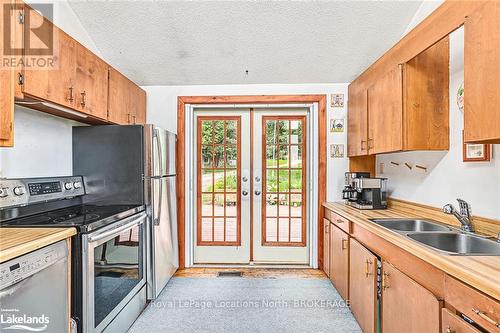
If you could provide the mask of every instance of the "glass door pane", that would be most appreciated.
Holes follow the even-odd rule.
[[[305,185],[306,172],[304,156],[306,147],[304,137],[306,116],[262,116],[263,127],[262,152],[264,158],[262,162],[263,178],[263,197],[265,201],[262,210],[263,245],[272,246],[306,246],[306,233],[305,228],[306,224]]]
[[[198,159],[197,172],[198,176],[197,239],[197,245],[207,245],[230,246],[240,245],[241,226],[240,219],[240,153],[240,117],[206,116],[199,116],[198,121]]]

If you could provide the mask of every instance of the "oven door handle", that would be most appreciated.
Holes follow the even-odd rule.
[[[128,223],[125,224],[121,226],[96,235],[89,235],[88,239],[90,243],[91,242],[95,242],[115,234],[121,233],[121,232],[131,228],[131,227],[138,226],[144,223],[146,216],[145,214],[142,214],[136,218]]]

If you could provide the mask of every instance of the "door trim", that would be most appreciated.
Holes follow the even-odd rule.
[[[272,106],[279,104],[314,103],[318,103],[318,108],[317,112],[318,122],[318,184],[327,184],[327,175],[326,171],[327,163],[327,139],[326,95],[322,94],[317,94],[313,95],[274,95],[222,96],[178,96],[177,123],[177,145],[176,149],[177,157],[176,165],[177,175],[178,234],[179,240],[179,268],[185,268],[185,253],[186,235],[190,235],[185,231],[186,207],[185,193],[186,183],[186,168],[185,164],[186,150],[186,104],[198,105],[203,104],[211,105],[216,104],[226,105],[231,104],[240,104],[249,107],[254,104],[268,104]],[[323,243],[322,239],[323,229],[323,214],[322,204],[326,199],[326,186],[318,186],[317,191],[318,198],[317,225],[317,263],[309,263],[320,268],[323,266]]]

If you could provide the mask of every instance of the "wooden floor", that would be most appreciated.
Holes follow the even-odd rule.
[[[320,279],[327,278],[325,274],[321,270],[308,268],[189,268],[176,271],[175,277],[204,278],[210,278],[217,277],[217,273],[222,271],[227,272],[243,272],[243,277],[250,278],[299,278]]]

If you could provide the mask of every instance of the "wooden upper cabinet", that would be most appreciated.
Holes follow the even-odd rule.
[[[465,24],[464,77],[465,100],[464,111],[464,138],[466,142],[500,143],[500,94],[498,88],[498,80],[500,76],[500,1],[488,1],[483,7],[469,15],[466,19]]]
[[[0,147],[9,147],[13,146],[13,139],[14,103],[15,81],[15,68],[7,66],[1,66],[0,71]],[[0,37],[0,49],[3,55],[5,48],[11,47],[14,48],[19,37],[19,30],[16,28],[20,25],[15,20],[11,20],[10,33],[11,31],[8,41],[4,37],[4,31],[2,30],[6,28],[3,24]],[[0,2],[0,17],[3,18],[4,16],[5,5],[10,1]],[[4,42],[11,44],[9,45],[4,45]],[[9,2],[14,3],[14,0]]]
[[[392,333],[407,332],[411,333],[432,332],[440,332],[440,318],[441,304],[432,293],[398,270],[388,263],[384,261],[382,265],[382,308],[381,312],[382,324],[382,331],[385,333]]]
[[[376,331],[376,313],[377,291],[377,257],[351,237],[350,241],[349,280],[349,297],[351,310],[364,333],[371,333]]]
[[[378,79],[368,90],[368,150],[369,154],[374,154],[401,151],[403,148],[403,142],[402,138],[403,124],[402,75],[402,66],[398,66]]]
[[[121,124],[144,124],[146,120],[146,92],[140,88],[126,77],[114,69],[112,67],[109,72],[109,93],[108,116],[108,120],[114,123]]]
[[[403,65],[403,99],[404,103],[403,124],[403,150],[449,150],[449,37],[447,36]]]
[[[46,30],[40,30],[40,34],[53,34],[54,40],[54,60],[52,68],[42,69],[44,68],[30,69],[27,67],[23,69],[24,83],[22,89],[23,94],[71,108],[75,108],[76,104],[76,90],[77,42],[72,38],[40,15],[35,11],[31,10],[29,15],[25,15],[30,19],[30,25],[42,26]],[[29,38],[30,29],[24,29],[24,40]],[[41,21],[45,21],[43,25]],[[33,47],[33,42],[30,46]]]
[[[441,40],[404,64],[399,65],[379,77],[375,81],[368,89],[365,98],[365,92],[350,88],[349,100],[348,141],[348,153],[349,157],[401,151],[424,150],[447,150],[449,146],[449,38],[445,37]],[[364,145],[367,140],[367,150]],[[368,133],[368,139],[364,133]]]
[[[329,267],[331,280],[338,292],[343,299],[348,300],[349,298],[349,235],[331,223],[329,231],[330,235],[330,249],[329,258],[330,262]]]
[[[349,90],[348,107],[348,156],[360,156],[368,154],[367,144],[368,126],[367,101],[367,91],[365,90],[356,94],[352,93],[352,89]]]
[[[108,65],[90,51],[80,44],[76,45],[76,80],[77,84],[74,91],[76,101],[75,105],[78,110],[84,113],[89,114],[95,117],[106,120],[107,119],[108,79]]]

